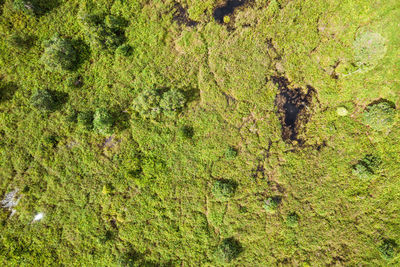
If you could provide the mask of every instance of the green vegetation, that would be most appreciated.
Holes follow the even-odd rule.
[[[0,0],[0,263],[9,266],[400,266],[399,244],[400,240],[400,123],[398,111],[400,100],[399,65],[400,37],[399,32],[400,4],[398,0],[373,1],[369,0],[263,0],[241,1],[209,0]]]
[[[47,41],[43,44],[45,48],[44,52],[41,58],[41,62],[51,71],[56,71],[60,72],[64,70],[72,70],[76,64],[77,58],[76,52],[72,44],[68,39],[61,37],[57,35],[51,39]]]
[[[391,103],[385,101],[381,101],[383,102],[374,103],[368,106],[365,110],[362,117],[363,123],[369,126],[373,129],[379,131],[389,130],[395,121],[397,112]]]
[[[243,249],[238,241],[233,238],[226,238],[228,239],[224,239],[218,247],[215,253],[216,259],[220,262],[230,262],[239,256]]]
[[[230,198],[234,195],[237,185],[231,181],[227,180],[218,180],[216,181],[215,181],[212,188],[212,192],[214,196],[217,200],[224,201],[228,200]]]

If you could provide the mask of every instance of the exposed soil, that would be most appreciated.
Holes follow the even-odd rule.
[[[308,85],[306,87],[307,91],[300,88],[289,88],[290,82],[284,77],[272,77],[272,81],[278,86],[279,92],[276,97],[275,102],[281,123],[282,127],[282,139],[285,141],[296,141],[300,144],[304,144],[304,141],[298,138],[298,134],[301,132],[311,115],[311,107],[312,99],[316,92],[314,88]]]
[[[252,0],[227,0],[224,5],[218,7],[214,10],[213,15],[214,19],[221,24],[224,23],[224,17],[230,15],[234,13],[235,9],[244,5],[247,3],[248,3]]]
[[[174,7],[175,9],[174,15],[173,19],[176,21],[181,25],[185,25],[190,27],[194,27],[199,23],[195,21],[190,19],[188,15],[187,10],[179,3],[175,3]]]

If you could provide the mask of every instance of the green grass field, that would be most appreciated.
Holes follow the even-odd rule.
[[[400,2],[396,0],[228,0],[68,0],[0,0],[0,201],[0,262],[5,266],[400,266],[400,125],[398,118],[400,99]],[[41,212],[44,218],[34,220]]]

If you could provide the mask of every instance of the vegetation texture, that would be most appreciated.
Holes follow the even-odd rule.
[[[0,0],[0,263],[9,266],[400,266],[400,124],[399,119],[400,91],[400,37],[399,32],[400,0],[202,0]]]

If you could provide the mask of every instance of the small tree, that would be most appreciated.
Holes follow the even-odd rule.
[[[358,163],[353,166],[353,174],[361,178],[370,178],[377,172],[379,168],[381,163],[381,159],[377,157],[370,154],[368,155],[367,155],[362,159],[358,161]]]
[[[275,213],[278,208],[279,205],[281,200],[279,197],[271,197],[264,201],[264,207],[267,213]]]
[[[22,12],[28,15],[33,16],[39,13],[39,9],[35,2],[34,1],[26,0],[14,0],[13,3],[13,5],[14,9]]]
[[[45,111],[54,111],[57,107],[58,103],[57,99],[54,95],[50,90],[37,90],[32,96],[30,101],[33,107],[37,108],[38,110]]]
[[[163,110],[163,112],[167,115],[173,115],[181,111],[185,104],[186,100],[184,95],[179,90],[173,89],[164,93],[160,102],[160,106]]]
[[[216,180],[213,185],[212,192],[215,198],[221,201],[225,201],[232,197],[234,194],[236,190],[237,185],[233,182],[228,180]]]
[[[111,133],[113,124],[114,121],[112,116],[106,109],[102,108],[97,108],[94,114],[93,122],[93,126],[95,130],[102,134],[107,134]]]
[[[243,249],[240,243],[236,239],[232,238],[227,238],[222,241],[215,252],[215,256],[217,260],[218,261],[222,263],[226,263],[230,262],[238,257],[239,255],[243,250]]]
[[[398,247],[395,241],[390,239],[385,239],[378,248],[383,258],[387,259],[391,259],[395,256],[397,248]]]
[[[75,65],[77,61],[77,54],[70,40],[60,37],[57,35],[51,39],[44,42],[45,49],[43,54],[41,58],[42,63],[44,63],[48,70],[52,71],[56,71],[60,72],[66,70],[71,70]]]
[[[142,117],[146,118],[150,118],[154,119],[158,117],[161,113],[160,102],[161,99],[160,94],[158,90],[150,89],[152,90],[146,90],[139,94],[139,96],[133,101],[133,105],[132,106],[135,111],[139,113]]]
[[[228,159],[232,159],[236,157],[238,153],[236,149],[232,146],[228,146],[228,147],[225,152],[225,157]]]
[[[363,113],[362,118],[363,123],[369,126],[373,129],[379,131],[384,131],[390,129],[393,124],[395,120],[396,115],[396,111],[394,107],[390,102],[386,101],[382,101],[377,103],[369,105]]]
[[[298,213],[293,212],[289,214],[288,215],[286,219],[286,224],[290,227],[296,227],[298,225],[299,217],[297,214]]]
[[[29,48],[32,44],[32,37],[26,34],[14,32],[9,38],[8,41],[10,46],[20,49],[25,49]]]
[[[77,117],[77,121],[79,125],[83,127],[87,130],[91,130],[93,127],[93,123],[94,115],[92,111],[86,111],[78,113]]]

